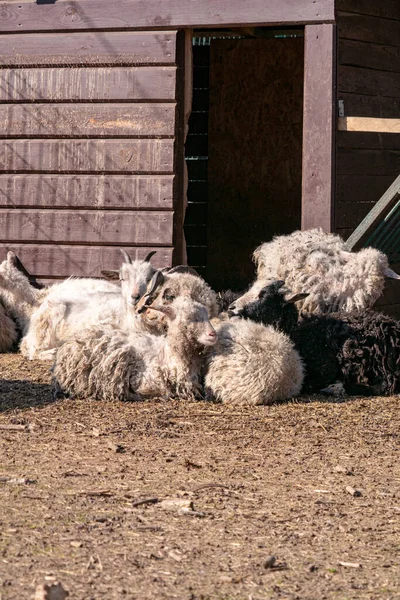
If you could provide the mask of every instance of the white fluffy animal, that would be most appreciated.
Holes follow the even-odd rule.
[[[174,398],[190,400],[201,396],[201,371],[204,357],[201,351],[217,342],[217,335],[209,320],[207,309],[202,305],[186,297],[179,297],[169,306],[153,305],[153,309],[162,312],[169,321],[167,336],[157,336],[149,333],[129,334],[120,330],[113,331],[98,328],[89,330],[75,339],[67,342],[58,350],[53,370],[58,387],[74,396],[96,398],[102,400],[136,400],[151,397],[157,397],[167,399]]]
[[[273,280],[283,280],[293,293],[308,293],[307,297],[300,305],[303,313],[322,314],[340,311],[349,312],[371,308],[383,291],[385,276],[400,279],[389,267],[387,258],[385,254],[373,248],[366,248],[356,252],[348,252],[342,239],[337,235],[325,233],[320,229],[297,231],[285,236],[277,236],[273,240],[258,247],[252,256],[257,266],[257,279],[248,291],[232,303],[231,308],[234,313],[249,303],[256,301],[261,290]]]
[[[216,327],[219,340],[209,355],[205,380],[206,397],[215,398],[223,403],[245,405],[263,405],[290,398],[300,393],[304,376],[302,362],[289,337],[271,327],[266,327],[253,321],[236,319],[222,320]]]
[[[37,309],[32,312],[20,346],[22,355],[30,359],[50,360],[54,358],[56,349],[66,340],[78,334],[83,330],[94,326],[105,327],[118,327],[124,330],[139,331],[144,328],[141,318],[136,311],[137,302],[146,290],[150,281],[154,276],[156,282],[158,273],[149,262],[152,253],[143,260],[133,260],[123,251],[125,260],[118,271],[108,271],[104,273],[114,280],[118,278],[121,282],[121,288],[105,281],[100,281],[98,286],[90,280],[68,280],[51,288]]]

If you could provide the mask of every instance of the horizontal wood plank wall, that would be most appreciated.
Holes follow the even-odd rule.
[[[338,100],[344,100],[344,112],[347,117],[399,118],[400,112],[400,2],[396,0],[336,0],[337,20],[339,33],[338,52]],[[337,131],[337,192],[335,228],[345,239],[349,236],[400,173],[400,134],[393,133],[359,132]],[[380,310],[400,316],[400,299],[398,282],[388,282],[384,295],[378,303]]]
[[[72,2],[68,0],[59,0],[54,3],[36,3],[31,0],[7,0],[1,3],[0,20],[0,30],[6,32],[20,32],[58,30],[121,29],[127,28],[158,29],[252,25],[271,25],[334,22],[334,0],[237,0],[162,0],[162,2],[151,2],[147,0],[119,0],[115,3],[98,0],[86,0],[79,2]]]
[[[134,256],[143,257],[150,249],[157,249],[154,264],[160,267],[171,264],[173,249],[174,184],[175,174],[174,154],[176,99],[176,32],[93,32],[0,35],[0,261],[5,257],[7,250],[13,249],[30,272],[44,281],[67,276],[99,276],[102,269],[117,268],[121,261],[120,246]],[[41,5],[13,4],[10,12],[19,7],[41,9]]]

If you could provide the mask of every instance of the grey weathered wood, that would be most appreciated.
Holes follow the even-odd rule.
[[[13,250],[31,274],[40,277],[64,277],[73,276],[99,277],[102,269],[117,269],[121,263],[122,257],[119,247],[113,246],[74,246],[61,244],[57,245],[50,244],[42,245],[37,243],[25,244],[11,242],[9,243],[0,243],[0,261],[4,260],[8,250]],[[157,269],[172,265],[172,247],[143,247],[121,246],[133,258],[144,258],[149,251],[156,250],[156,254],[150,260]]]
[[[335,25],[311,25],[305,27],[305,52],[303,146],[302,214],[302,228],[321,227],[326,231],[332,231],[333,225],[333,209],[335,116],[336,105],[335,82],[336,49],[335,42]]]
[[[400,95],[400,74],[391,72],[348,66],[338,66],[338,91],[360,94],[374,95],[398,98]],[[372,117],[377,115],[368,115]]]
[[[170,136],[174,135],[175,115],[175,107],[173,103],[135,104],[94,104],[11,104],[0,105],[0,137],[37,137],[41,136],[52,137],[80,137],[95,136],[108,137],[125,136],[134,137],[142,135],[147,136]]]
[[[339,64],[341,65],[366,68],[400,73],[400,42],[398,47],[392,46],[386,46],[351,40],[341,39],[338,50],[339,56]]]
[[[334,22],[334,0],[264,0],[229,0],[195,0],[164,0],[160,2],[150,2],[146,0],[119,0],[117,4],[100,0],[86,0],[82,2],[72,2],[68,0],[59,0],[53,4],[38,5],[30,0],[2,2],[0,16],[0,31],[13,32],[56,30],[147,28],[152,29],[205,27],[210,26],[289,24],[302,24],[316,22]]]
[[[13,209],[15,210],[0,209],[0,239],[4,242],[18,242],[25,241],[63,243],[83,243],[127,245],[125,244],[160,245],[167,245],[172,244],[173,212],[156,212],[94,211],[74,210],[56,211],[32,209],[28,210]]]
[[[175,83],[176,67],[155,67],[131,67],[83,68],[32,68],[10,69],[5,68],[0,70],[0,101],[28,102],[33,101],[77,101],[154,100],[173,100],[175,96]]]
[[[380,219],[387,214],[390,210],[400,199],[400,174],[372,209],[366,216],[349,238],[346,243],[346,247],[351,250],[361,243],[366,237],[373,227],[377,225]]]
[[[398,41],[400,38],[400,20],[384,19],[373,16],[357,15],[339,12],[337,17],[337,21],[339,29],[339,38],[363,41],[390,46],[398,46]]]
[[[70,207],[96,209],[141,209],[145,208],[162,209],[173,209],[173,175],[126,176],[122,175],[84,175],[4,174],[0,176],[0,207],[5,208],[39,207],[43,208]]]
[[[174,143],[172,139],[114,140],[0,140],[0,172],[9,171],[33,171],[61,173],[70,172],[120,172],[124,173],[155,172],[173,173],[173,159]]]
[[[157,64],[175,64],[175,44],[176,32],[100,32],[62,33],[40,33],[34,36],[25,36],[21,34],[23,28],[17,27],[18,35],[0,36],[0,65],[7,66],[27,66],[86,65]],[[25,8],[37,17],[44,7],[33,3],[27,3]],[[0,15],[0,32],[6,32],[4,17],[7,18],[7,9],[2,3]],[[9,10],[19,10],[16,2]],[[91,24],[87,29],[93,29],[97,25]],[[50,28],[42,21],[43,29]],[[107,4],[102,2],[103,7],[107,9]]]

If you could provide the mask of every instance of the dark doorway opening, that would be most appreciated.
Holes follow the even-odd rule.
[[[304,53],[303,35],[301,31],[278,31],[265,28],[252,30],[229,32],[214,32],[206,37],[195,36],[193,48],[193,101],[185,152],[188,169],[188,205],[185,222],[188,263],[196,268],[215,289],[242,289],[254,278],[254,266],[251,260],[252,251],[261,243],[270,240],[274,235],[288,233],[301,227],[301,166],[302,144]]]

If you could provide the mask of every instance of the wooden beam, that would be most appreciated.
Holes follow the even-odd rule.
[[[59,0],[53,4],[47,3],[39,4],[30,0],[9,0],[1,3],[0,20],[0,32],[50,31],[109,29],[165,29],[203,27],[253,26],[334,22],[334,0],[245,0],[174,0],[151,1],[147,0],[118,0],[117,4],[100,0],[86,0],[82,2],[74,2],[70,0]]]
[[[336,33],[334,25],[310,25],[305,27],[305,50],[303,144],[302,214],[302,229],[321,227],[329,233],[333,228],[333,205],[335,142],[336,67]]]
[[[400,119],[373,118],[361,117],[342,117],[338,119],[338,130],[341,131],[366,132],[389,133],[400,133]]]
[[[350,251],[360,246],[362,242],[367,236],[373,226],[380,219],[387,215],[396,202],[400,200],[400,174],[388,189],[348,239],[346,242],[346,246]]]

